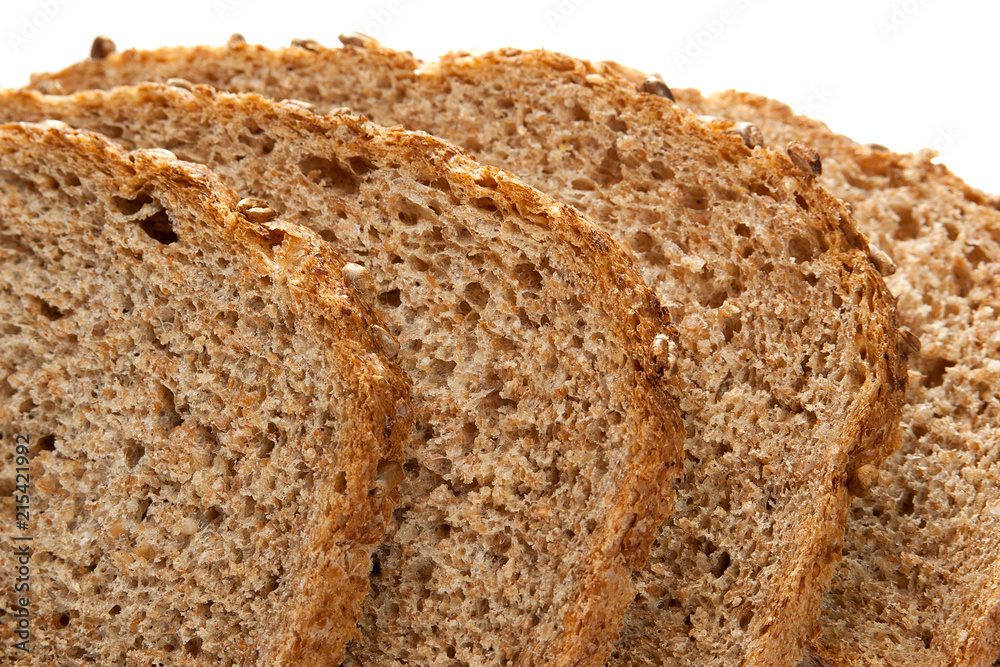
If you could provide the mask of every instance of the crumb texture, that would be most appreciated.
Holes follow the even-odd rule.
[[[4,597],[0,654],[3,664],[337,665],[351,636],[365,595],[370,560],[399,497],[378,485],[378,471],[401,462],[402,443],[410,428],[409,381],[379,350],[369,331],[372,317],[339,280],[341,260],[314,233],[283,221],[254,226],[238,212],[236,195],[205,169],[179,163],[160,152],[126,153],[97,136],[55,126],[0,126],[0,510],[14,519],[15,437],[27,436],[30,446],[30,529],[25,533],[6,520],[2,528],[5,546],[16,535],[30,534],[31,659],[14,649],[15,557],[8,547],[0,555],[0,581]]]
[[[705,98],[695,91],[678,91],[678,101],[702,114],[758,124],[769,142],[802,141],[824,155],[823,185],[852,205],[860,228],[898,267],[886,282],[899,299],[900,320],[920,339],[921,351],[911,359],[911,382],[902,416],[902,446],[881,472],[881,483],[867,496],[853,501],[842,564],[822,608],[821,633],[809,646],[815,664],[830,667],[872,665],[947,665],[986,667],[1000,655],[1000,344],[1000,200],[973,189],[932,160],[933,152],[902,156],[878,145],[862,146],[815,121],[794,114],[787,106],[758,96],[729,92]]]
[[[400,129],[385,130],[348,115],[326,118],[257,97],[151,85],[61,99],[11,95],[5,112],[23,119],[38,115],[109,132],[127,146],[165,146],[184,159],[204,162],[239,191],[266,200],[286,220],[311,227],[372,276],[369,298],[399,341],[399,362],[413,378],[415,425],[405,451],[400,506],[373,563],[372,590],[351,654],[364,664],[486,665],[602,665],[621,626],[623,612],[636,594],[631,573],[645,561],[657,529],[673,504],[672,482],[680,475],[682,430],[674,396],[679,393],[651,352],[656,335],[671,333],[658,300],[611,238],[570,207],[560,205],[495,168],[481,166],[442,141]]]
[[[745,138],[708,125],[661,97],[640,92],[623,68],[591,64],[549,52],[498,51],[480,55],[454,53],[431,65],[364,41],[341,49],[266,49],[246,45],[125,53],[36,80],[36,88],[65,91],[177,76],[223,88],[305,100],[322,112],[346,106],[380,123],[424,130],[456,143],[486,163],[501,167],[593,218],[629,251],[677,326],[679,395],[686,436],[683,479],[674,513],[664,525],[645,570],[637,577],[637,596],[612,659],[613,665],[727,665],[738,664],[795,665],[819,611],[821,598],[840,556],[849,500],[846,485],[859,486],[857,471],[879,465],[898,444],[897,427],[907,376],[892,298],[868,258],[870,250],[846,208],[817,185],[814,162],[792,163],[783,151],[747,147]]]

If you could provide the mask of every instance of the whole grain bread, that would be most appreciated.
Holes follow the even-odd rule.
[[[886,281],[899,300],[900,317],[919,339],[923,352],[911,359],[912,379],[902,419],[902,449],[890,459],[874,493],[853,503],[843,562],[825,600],[820,632],[810,645],[812,664],[828,667],[871,665],[904,666],[943,665],[984,667],[1000,657],[1000,360],[1000,200],[968,186],[943,166],[933,162],[934,153],[898,154],[878,145],[861,145],[816,121],[795,114],[787,105],[763,97],[731,91],[706,97],[693,90],[675,91],[681,105],[719,118],[716,124],[725,129],[734,121],[757,124],[768,142],[801,141],[823,154],[824,172],[821,181],[830,191],[851,204],[862,231],[893,261],[898,270]]]
[[[408,378],[384,353],[383,330],[367,306],[340,280],[342,261],[319,236],[286,220],[265,220],[207,170],[156,151],[127,153],[105,139],[58,124],[0,126],[0,484],[3,514],[0,577],[5,605],[0,621],[0,663],[23,665],[338,665],[367,593],[370,557],[381,538],[400,494],[385,481],[400,469],[402,445],[411,426]],[[17,636],[20,606],[26,607],[29,637]],[[26,638],[28,653],[15,646]],[[14,553],[27,545],[30,557]]]
[[[676,511],[664,527],[647,567],[637,579],[638,593],[612,664],[795,664],[819,610],[820,600],[840,556],[850,488],[863,494],[877,467],[898,443],[896,427],[907,378],[891,296],[868,260],[869,248],[846,209],[817,184],[814,173],[822,167],[799,145],[786,154],[753,146],[753,137],[712,129],[670,102],[666,85],[655,79],[634,84],[618,66],[592,64],[554,53],[505,50],[479,55],[452,54],[428,66],[361,36],[351,36],[343,49],[326,49],[312,42],[273,51],[235,41],[225,48],[203,47],[124,52],[35,79],[35,87],[57,92],[176,77],[229,89],[303,100],[324,113],[346,105],[378,122],[425,130],[461,145],[488,163],[510,169],[531,184],[590,215],[631,251],[680,330],[678,365],[686,433],[684,477]]]
[[[672,480],[680,475],[682,433],[670,371],[676,346],[661,307],[624,251],[573,208],[558,204],[499,170],[479,165],[451,145],[423,134],[379,127],[350,116],[320,117],[294,104],[278,104],[255,95],[230,95],[184,84],[180,87],[150,85],[57,98],[11,93],[0,104],[9,117],[47,117],[105,131],[127,146],[164,146],[187,159],[204,162],[235,187],[267,201],[287,219],[309,225],[371,274],[360,274],[400,342],[399,362],[413,376],[416,426],[404,453],[406,477],[391,533],[378,552],[360,641],[349,650],[362,664],[602,665],[635,592],[630,576],[643,562],[673,499]]]

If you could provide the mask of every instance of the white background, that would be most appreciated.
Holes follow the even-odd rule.
[[[4,0],[0,14],[0,86],[26,85],[30,72],[55,70],[87,56],[94,35],[108,34],[120,48],[203,43],[223,44],[232,32],[242,32],[249,41],[280,47],[296,37],[308,37],[336,47],[338,34],[355,30],[371,34],[387,45],[431,61],[448,50],[510,46],[553,49],[588,59],[616,61],[649,72],[659,72],[671,86],[702,88],[704,92],[733,88],[769,95],[826,122],[833,129],[863,142],[878,142],[902,152],[931,147],[940,151],[940,160],[975,187],[1000,195],[1000,37],[1000,3],[984,0],[838,0],[734,0],[638,2],[623,0],[550,0],[477,3],[470,0],[360,0],[317,2],[250,0],[173,0],[166,2],[71,0]]]

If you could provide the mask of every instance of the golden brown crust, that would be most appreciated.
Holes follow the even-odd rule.
[[[32,440],[32,661],[92,659],[119,662],[169,660],[178,664],[325,664],[338,660],[351,636],[367,587],[367,563],[398,500],[398,492],[372,493],[379,463],[400,459],[409,427],[409,378],[380,352],[370,330],[378,321],[339,280],[342,260],[311,231],[285,221],[252,224],[238,211],[237,196],[204,168],[179,162],[159,151],[126,153],[99,136],[62,127],[21,124],[0,127],[0,163],[5,181],[1,282],[7,324],[0,363],[4,386],[13,390],[0,408],[5,447],[20,433]],[[4,623],[2,654],[21,664],[10,624]],[[14,461],[5,451],[0,477],[5,485],[14,481]],[[13,591],[11,554],[4,550],[4,591]],[[274,375],[250,385],[250,370],[274,366]],[[317,352],[301,352],[305,338],[332,341]],[[213,324],[213,309],[227,304],[221,323]],[[38,318],[36,303],[54,315]],[[77,390],[94,385],[94,396]]]

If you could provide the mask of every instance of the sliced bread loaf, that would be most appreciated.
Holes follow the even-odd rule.
[[[830,667],[870,665],[913,666],[947,665],[984,667],[1000,657],[1000,320],[1000,200],[971,188],[933,159],[932,151],[903,156],[876,145],[862,146],[768,98],[730,91],[704,98],[696,90],[676,91],[680,104],[719,118],[718,127],[732,127],[732,121],[756,123],[768,142],[802,141],[824,155],[823,185],[852,205],[861,230],[899,267],[886,281],[899,300],[900,319],[919,337],[922,353],[911,359],[912,381],[902,419],[902,448],[889,462],[874,493],[853,503],[844,559],[825,602],[820,632],[810,646],[814,664]]]
[[[346,105],[384,124],[400,123],[445,137],[588,214],[631,250],[680,329],[678,364],[686,432],[684,477],[675,513],[662,530],[649,564],[638,579],[639,590],[613,664],[794,664],[819,612],[819,603],[840,554],[850,488],[861,494],[883,459],[897,444],[896,425],[907,378],[891,296],[868,260],[869,248],[845,208],[816,183],[820,163],[798,146],[787,155],[753,147],[753,138],[714,130],[671,103],[663,81],[643,81],[641,93],[616,67],[591,64],[554,53],[507,50],[480,55],[453,54],[429,66],[358,36],[336,51],[308,43],[274,51],[235,42],[225,48],[204,47],[115,54],[36,81],[36,86],[59,91],[173,77],[307,101],[325,112]]]
[[[361,641],[350,650],[363,664],[602,665],[635,592],[630,575],[644,563],[658,527],[673,504],[672,480],[679,476],[683,433],[668,377],[676,347],[659,303],[630,260],[609,237],[572,208],[553,201],[501,171],[475,163],[452,146],[427,135],[378,127],[350,116],[320,117],[292,104],[278,104],[254,95],[215,94],[210,88],[148,85],[58,98],[27,94],[7,94],[0,107],[7,116],[60,118],[71,124],[101,129],[129,146],[163,146],[188,159],[204,162],[235,187],[266,200],[287,219],[306,224],[337,245],[348,259],[371,270],[357,275],[401,341],[400,362],[413,377],[416,425],[407,447],[402,499],[391,534],[377,554]]]
[[[127,153],[99,136],[54,125],[0,126],[0,498],[3,515],[0,578],[5,604],[0,620],[0,663],[23,665],[337,665],[351,637],[366,593],[370,560],[397,503],[402,444],[411,426],[408,378],[383,352],[388,338],[367,306],[340,279],[343,262],[317,235],[284,219],[267,221],[201,166],[184,164],[160,151]]]

